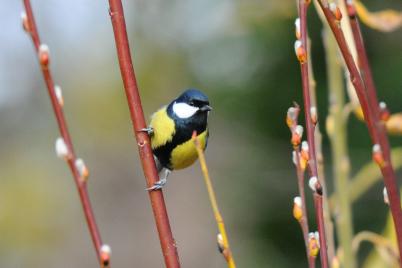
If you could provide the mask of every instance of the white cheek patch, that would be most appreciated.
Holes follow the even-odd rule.
[[[194,115],[199,109],[199,108],[189,105],[185,103],[174,103],[173,106],[173,112],[180,118],[184,118],[182,119],[188,118]]]

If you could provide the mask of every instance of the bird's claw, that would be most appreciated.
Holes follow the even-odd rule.
[[[168,179],[164,178],[154,183],[154,185],[150,187],[145,189],[145,190],[149,191],[153,191],[162,189],[162,187],[166,184],[167,180]]]
[[[138,131],[142,132],[146,132],[149,136],[152,136],[154,133],[154,129],[151,127],[146,127],[148,128],[143,128]]]

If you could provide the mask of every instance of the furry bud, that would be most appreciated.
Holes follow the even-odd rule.
[[[100,250],[100,255],[101,263],[103,268],[109,267],[110,264],[111,250],[110,246],[106,244],[103,244]]]
[[[30,31],[29,22],[28,24],[28,19],[27,15],[25,11],[21,12],[21,17],[22,25],[24,30],[29,33]]]
[[[335,2],[331,2],[329,5],[329,8],[337,21],[339,22],[342,18],[342,14],[339,8]]]
[[[315,257],[318,255],[320,247],[319,242],[319,236],[318,232],[311,232],[309,233],[309,237],[308,244],[309,254],[311,257]]]
[[[87,180],[89,176],[89,171],[83,160],[80,158],[79,158],[75,160],[75,166],[80,176],[80,177],[83,181],[87,181]]]
[[[301,40],[296,40],[294,45],[295,51],[297,58],[301,64],[305,63],[307,60],[307,54],[306,50],[303,45]]]
[[[62,91],[60,86],[56,85],[55,85],[54,89],[55,93],[58,103],[61,106],[59,107],[63,107],[64,105],[64,99],[62,95]]]
[[[295,23],[295,34],[297,39],[299,40],[301,37],[301,33],[300,22],[300,18],[296,18]]]
[[[59,137],[56,141],[55,144],[55,148],[57,156],[62,159],[66,159],[65,160],[69,158],[69,150],[63,138]]]
[[[303,215],[302,205],[302,201],[300,196],[296,196],[294,199],[293,211],[293,215],[296,220],[299,221],[302,219]]]
[[[38,55],[40,64],[44,67],[47,67],[49,64],[50,57],[49,52],[49,47],[45,44],[41,44],[39,47]]]
[[[375,162],[382,168],[385,164],[385,162],[381,148],[382,147],[378,144],[374,144],[373,146],[372,153],[372,157],[374,161]]]

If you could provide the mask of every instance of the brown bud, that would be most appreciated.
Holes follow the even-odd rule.
[[[385,164],[385,162],[381,148],[379,144],[374,144],[373,147],[372,151],[372,155],[374,162],[376,162],[380,167],[381,169]]]
[[[352,18],[356,17],[356,10],[352,0],[348,0],[346,1],[347,7],[347,11],[350,18]]]
[[[29,33],[30,31],[30,29],[28,21],[27,15],[25,11],[24,11],[22,12],[21,13],[21,17],[22,25],[24,30]]]
[[[299,62],[303,64],[304,63],[307,61],[307,53],[301,41],[300,40],[296,40],[295,43],[295,51],[297,58],[299,61]]]
[[[318,120],[317,108],[314,106],[313,105],[310,109],[310,113],[311,119],[314,125],[316,125]]]
[[[339,8],[334,1],[329,4],[329,8],[333,14],[335,18],[338,22],[342,19],[342,14]]]
[[[111,249],[109,245],[103,244],[100,250],[100,256],[102,267],[105,268],[109,267],[110,263],[111,251]]]
[[[380,113],[380,119],[384,122],[388,121],[391,115],[390,116],[390,112],[385,102],[381,102],[379,103]]]
[[[50,57],[49,53],[49,49],[47,45],[45,44],[41,44],[39,47],[38,55],[40,64],[44,67],[47,67],[49,64]]]
[[[89,174],[89,170],[85,163],[84,162],[81,158],[79,158],[75,160],[75,166],[79,174],[81,179],[85,182],[88,180]]]

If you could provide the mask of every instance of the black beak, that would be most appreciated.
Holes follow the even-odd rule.
[[[204,112],[213,110],[212,109],[212,107],[208,105],[205,105],[201,107],[200,110],[200,111]]]

